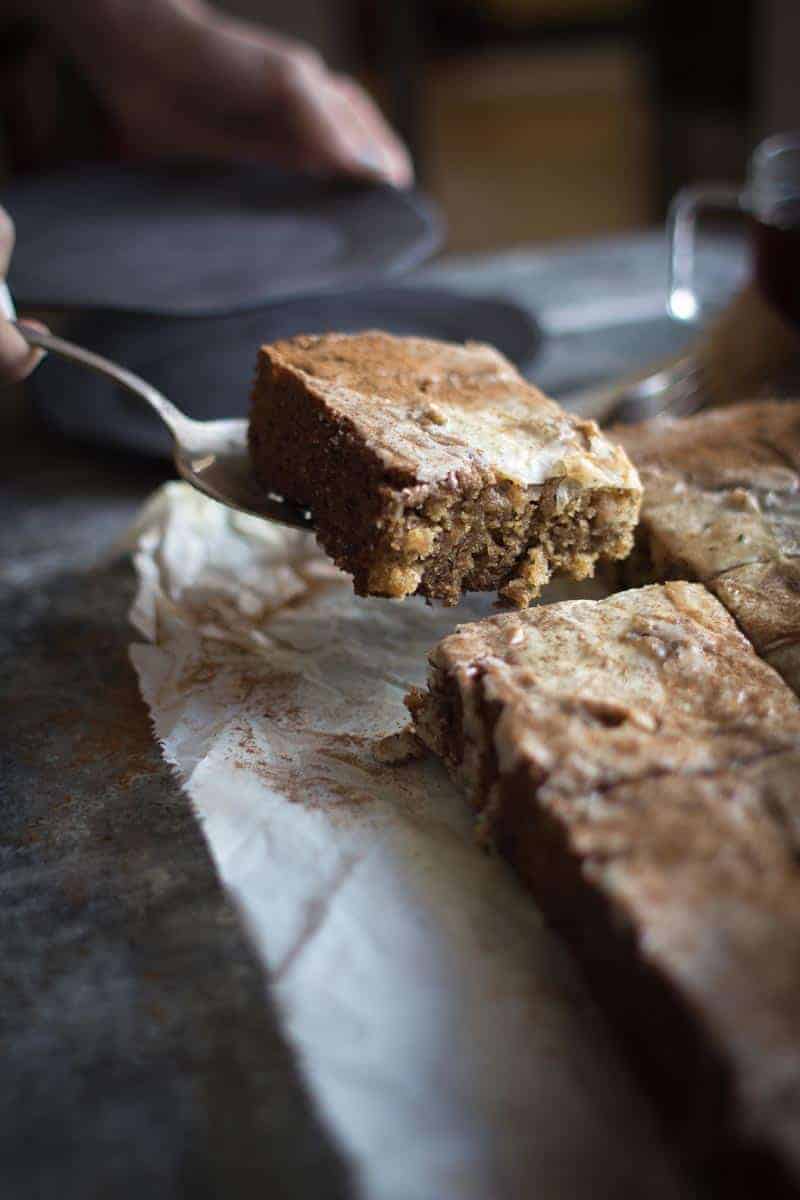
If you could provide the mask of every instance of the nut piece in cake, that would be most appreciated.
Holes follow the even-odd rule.
[[[636,553],[621,573],[628,584],[677,577],[705,582],[723,602],[760,654],[800,693],[800,403],[757,402],[705,413],[685,420],[659,419],[614,431],[638,466],[645,489]]]
[[[666,1105],[683,1124],[689,1108],[704,1153],[755,1165],[757,1188],[743,1185],[741,1195],[759,1194],[778,1178],[800,1185],[800,900],[798,772],[800,768],[800,702],[772,669],[758,657],[723,607],[702,585],[675,582],[621,593],[606,600],[558,603],[462,626],[432,652],[428,690],[409,697],[416,733],[443,759],[478,811],[484,828],[533,889],[545,912],[575,944],[600,1000],[606,1005]]]
[[[556,572],[580,579],[592,575],[597,558],[620,559],[630,552],[641,492],[638,476],[624,453],[590,422],[568,415],[527,381],[493,348],[480,344],[459,345],[374,332],[356,335],[303,336],[261,347],[250,420],[250,448],[254,471],[262,484],[311,509],[321,544],[339,566],[352,573],[358,594],[401,597],[416,593],[454,605],[466,590],[496,590],[513,605],[526,606]]]

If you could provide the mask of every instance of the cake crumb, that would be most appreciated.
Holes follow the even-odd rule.
[[[373,757],[380,763],[386,765],[399,765],[423,757],[427,751],[409,725],[397,732],[385,736],[377,741],[372,748]]]

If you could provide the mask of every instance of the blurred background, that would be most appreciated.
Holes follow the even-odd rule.
[[[331,63],[358,76],[371,88],[412,148],[421,184],[440,202],[449,222],[448,250],[471,251],[637,229],[659,222],[675,189],[695,179],[742,179],[749,149],[767,133],[800,125],[800,81],[795,62],[800,39],[799,0],[405,0],[222,0],[222,7],[313,43]],[[63,160],[103,155],[104,134],[92,111],[92,97],[22,19],[4,41],[5,58],[0,67],[3,112],[2,153],[6,172],[17,173]]]

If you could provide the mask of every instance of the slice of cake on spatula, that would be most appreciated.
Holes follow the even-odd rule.
[[[498,591],[507,602],[523,608],[556,573],[579,579],[591,576],[598,558],[619,559],[629,554],[641,496],[638,476],[623,450],[601,433],[595,423],[570,415],[528,382],[494,348],[476,343],[461,345],[374,332],[354,335],[301,336],[261,347],[250,421],[250,451],[255,473],[264,486],[310,508],[322,547],[353,577],[356,593],[399,598],[416,593],[452,606],[465,591]]]

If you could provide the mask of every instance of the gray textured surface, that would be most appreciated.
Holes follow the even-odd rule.
[[[161,475],[153,466],[71,447],[37,430],[20,395],[4,393],[0,407],[0,680],[4,717],[0,739],[0,906],[4,951],[0,973],[0,1034],[4,1054],[0,1097],[0,1195],[6,1200],[203,1196],[336,1197],[350,1194],[347,1169],[321,1129],[269,1004],[265,982],[216,879],[199,829],[155,746],[127,659],[130,570],[100,562]],[[554,331],[587,292],[580,278],[582,261],[596,283],[605,270],[610,292],[623,264],[657,298],[663,262],[658,238],[561,255],[520,256],[483,264],[461,264],[450,277],[468,290],[505,291],[548,308]],[[610,333],[560,330],[541,362],[545,382],[574,382],[625,361],[673,348],[677,335],[661,320],[618,322]]]
[[[0,921],[4,951],[0,968],[0,1031],[4,1056],[0,1094],[0,1193],[6,1200],[107,1197],[348,1195],[347,1174],[317,1123],[267,998],[265,981],[215,877],[199,828],[157,751],[127,658],[126,613],[133,586],[128,567],[86,569],[91,556],[120,532],[153,481],[118,462],[114,468],[44,440],[39,456],[26,421],[3,441],[3,583],[0,607],[0,684],[4,716],[0,756]]]

